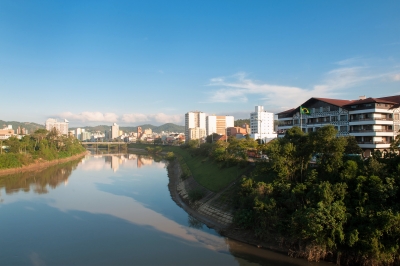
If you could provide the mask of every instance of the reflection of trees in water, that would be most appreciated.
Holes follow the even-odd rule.
[[[199,229],[203,228],[203,223],[202,223],[194,217],[189,214],[188,215],[188,226],[192,228]]]
[[[11,175],[0,178],[0,188],[5,188],[6,194],[10,194],[21,191],[28,192],[32,189],[35,193],[42,194],[48,193],[48,187],[54,189],[62,183],[67,182],[67,181],[73,170],[75,170],[77,166],[83,158],[76,160],[64,163],[59,165],[51,166],[41,171],[31,172],[27,172],[16,174]]]

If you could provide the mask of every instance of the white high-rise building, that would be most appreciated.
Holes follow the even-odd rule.
[[[189,112],[185,114],[185,131],[186,141],[188,141],[191,139],[197,139],[205,137],[206,131],[206,120],[205,113],[198,111],[192,111],[194,112]],[[193,129],[195,128],[204,129],[204,130],[197,131],[200,132],[199,135],[195,134],[191,136],[189,129]]]
[[[51,131],[54,127],[60,134],[67,135],[68,135],[68,125],[69,121],[65,119],[64,120],[63,122],[58,122],[57,119],[54,119],[50,118],[48,119],[47,119],[45,124],[46,130]]]
[[[83,133],[85,130],[81,128],[77,128],[76,131],[76,138],[79,140],[81,140],[82,131]]]
[[[214,116],[207,116],[206,119],[206,135],[210,135],[214,133],[216,133],[220,135],[226,135],[226,129],[229,127],[233,127],[234,125],[234,117],[232,116],[218,116],[212,115]]]
[[[119,135],[119,127],[116,123],[112,123],[114,124],[111,127],[111,139],[117,138]]]
[[[255,106],[255,112],[250,113],[250,127],[251,135],[250,133],[251,138],[256,139],[260,139],[264,141],[265,143],[277,137],[277,135],[274,131],[274,114],[269,112],[264,111],[264,107],[262,106]]]

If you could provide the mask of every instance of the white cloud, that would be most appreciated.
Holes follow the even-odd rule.
[[[162,113],[158,113],[150,116],[157,122],[162,123],[179,123],[183,122],[183,115],[169,115]]]
[[[153,122],[162,123],[180,123],[184,120],[182,115],[169,115],[162,113],[158,113],[156,114],[126,114],[122,115],[122,117],[121,121],[127,123],[150,122],[149,123]]]
[[[268,104],[276,106],[282,106],[290,102],[295,102],[299,100],[301,101],[309,98],[313,93],[310,91],[304,90],[300,88],[287,86],[275,85],[257,82],[247,78],[245,73],[239,73],[230,77],[222,77],[211,79],[209,86],[225,87],[224,88],[218,89],[212,93],[208,100],[210,102],[246,102],[248,99],[248,95],[259,95]]]
[[[125,124],[142,123],[144,122],[149,123],[163,124],[166,123],[176,123],[181,124],[183,121],[183,115],[170,115],[162,113],[150,114],[134,113],[128,114],[124,114],[120,116],[114,113],[88,112],[83,112],[79,114],[75,114],[71,112],[65,112],[56,116],[63,119],[68,119],[71,123],[75,123],[79,122],[84,123],[94,122],[105,123],[112,123],[116,122]]]
[[[92,122],[109,122],[113,123],[118,121],[118,115],[114,113],[110,113],[92,112],[83,112],[79,114],[74,114],[71,112],[65,112],[58,115],[60,116],[58,117],[67,119],[71,121]]]
[[[121,119],[123,122],[130,123],[143,122],[148,121],[150,120],[148,116],[144,114],[123,114]]]
[[[310,88],[303,88],[292,86],[288,86],[264,83],[253,80],[247,77],[246,73],[241,72],[229,77],[219,77],[210,79],[208,86],[219,87],[217,90],[213,91],[207,101],[213,103],[219,102],[223,103],[230,102],[246,102],[250,95],[256,96],[258,100],[263,100],[264,104],[268,106],[270,110],[276,110],[281,111],[290,106],[294,107],[304,102],[312,97],[337,98],[346,89],[361,85],[367,81],[386,77],[394,74],[390,73],[371,74],[369,67],[353,67],[348,66],[337,68],[325,73],[320,84],[316,84]],[[336,63],[340,65],[348,65],[356,61],[357,58],[351,58]],[[400,79],[400,74],[394,76],[394,80]]]

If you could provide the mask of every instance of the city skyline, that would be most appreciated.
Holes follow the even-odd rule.
[[[356,100],[359,96],[380,97],[400,94],[400,19],[398,13],[400,1],[360,1],[304,2],[290,1],[280,2],[258,1],[142,1],[83,1],[19,1],[5,0],[0,2],[0,87],[2,92],[3,110],[0,120],[43,123],[49,118],[68,119],[71,127],[117,123],[121,126],[132,125],[173,123],[184,126],[184,113],[199,110],[209,115],[233,115],[235,119],[248,118],[255,106],[262,105],[266,111],[276,113],[298,106],[312,97]]]

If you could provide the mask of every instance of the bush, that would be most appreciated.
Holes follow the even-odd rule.
[[[196,201],[197,201],[203,198],[205,194],[205,193],[202,189],[198,188],[197,188],[190,190],[188,194],[189,200],[193,202]]]
[[[174,160],[175,158],[175,154],[173,152],[169,152],[167,153],[165,158],[170,161]]]
[[[4,169],[20,167],[22,166],[22,164],[19,159],[19,154],[7,153],[2,153],[4,154],[0,154],[0,169]]]

